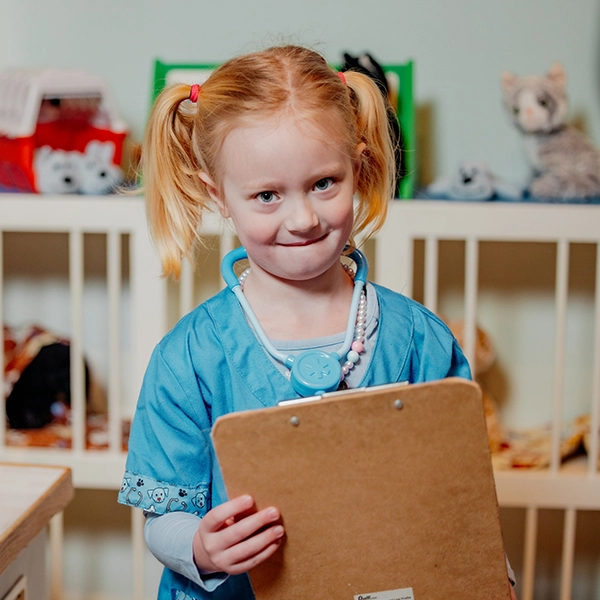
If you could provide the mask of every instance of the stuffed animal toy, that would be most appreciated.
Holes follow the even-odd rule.
[[[379,63],[368,53],[356,57],[344,52],[344,62],[341,70],[342,72],[351,70],[360,72],[370,77],[376,83],[384,97],[390,101],[390,91],[388,82],[383,69]],[[389,121],[393,136],[395,151],[396,175],[398,183],[406,173],[404,161],[404,155],[402,151],[402,133],[397,116],[390,112],[389,117]]]
[[[112,192],[123,182],[123,171],[113,163],[113,159],[115,151],[115,144],[109,141],[105,142],[94,140],[87,144],[84,153],[73,153],[74,162],[76,169],[79,193],[91,195],[100,195]]]
[[[73,153],[61,150],[55,150],[48,146],[43,146],[36,151],[34,156],[33,167],[35,175],[36,185],[36,189],[39,193],[50,194],[68,194],[77,192],[79,186],[73,157]]]
[[[485,164],[476,162],[463,162],[458,167],[456,172],[450,176],[440,177],[427,187],[427,195],[432,198],[468,201],[507,200],[518,200],[522,198],[522,189],[493,175]]]
[[[40,428],[52,422],[57,413],[70,405],[70,347],[67,341],[60,339],[45,329],[37,326],[31,326],[18,331],[4,326],[4,350],[6,406],[6,414],[11,428],[18,429]],[[86,399],[90,398],[90,375],[88,365],[84,361]]]
[[[529,189],[532,198],[557,201],[588,200],[600,196],[600,152],[583,133],[567,123],[568,106],[566,92],[566,77],[563,65],[555,62],[545,76],[527,76],[521,77],[509,72],[502,73],[502,83],[505,107],[514,124],[521,133],[533,174]]]
[[[96,139],[87,144],[84,152],[56,150],[48,146],[43,146],[36,151],[34,161],[34,168],[37,192],[45,194],[63,194],[78,193],[92,195],[101,195],[113,192],[123,183],[123,171],[113,163],[115,148],[113,141],[101,142]]]
[[[482,396],[490,451],[494,453],[500,451],[505,442],[506,434],[500,422],[498,405],[496,401],[483,385],[481,377],[491,369],[496,360],[496,354],[494,346],[490,337],[479,325],[476,329],[475,352],[475,364],[471,365],[474,380],[482,387]],[[448,325],[460,345],[464,348],[464,321],[448,321]]]
[[[492,341],[488,333],[478,326],[476,330],[474,365],[471,365],[474,380],[481,386],[488,439],[493,467],[500,470],[518,468],[534,469],[547,467],[550,462],[552,435],[551,424],[528,429],[504,428],[501,424],[498,405],[496,401],[486,388],[485,384],[486,376],[494,366],[496,359],[496,352]],[[578,418],[561,432],[560,455],[563,460],[575,454],[583,446],[589,453],[590,445],[590,414]],[[457,320],[447,322],[460,345],[464,347],[464,321]]]

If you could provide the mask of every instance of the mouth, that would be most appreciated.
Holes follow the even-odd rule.
[[[311,245],[319,242],[323,240],[328,236],[328,232],[320,237],[293,243],[281,244],[282,246],[289,247],[302,247]]]

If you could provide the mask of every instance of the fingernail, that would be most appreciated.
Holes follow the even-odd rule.
[[[243,501],[243,505],[247,507],[251,507],[253,504],[253,500],[251,496],[247,495],[245,496],[243,496],[242,501]]]
[[[284,533],[284,528],[281,526],[276,526],[274,529],[274,533],[277,538],[282,537]]]
[[[267,514],[268,516],[271,520],[275,520],[279,518],[279,514],[277,510],[278,509],[273,508],[269,509],[269,510]]]

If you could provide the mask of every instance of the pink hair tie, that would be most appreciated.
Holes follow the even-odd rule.
[[[344,85],[348,85],[347,84],[346,78],[344,73],[340,71],[338,71],[337,74],[339,78],[340,78]]]
[[[200,85],[198,84],[193,84],[190,90],[189,99],[192,103],[196,103],[198,99],[200,91]]]

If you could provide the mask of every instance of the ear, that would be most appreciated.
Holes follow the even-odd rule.
[[[554,62],[551,66],[546,76],[555,83],[561,88],[565,88],[566,84],[566,74],[563,65],[558,62]]]
[[[517,77],[513,72],[504,71],[501,75],[502,86],[505,91],[509,91],[512,88]]]
[[[98,156],[106,163],[111,162],[114,156],[115,150],[115,144],[110,141],[106,141],[108,142],[101,143],[98,150]]]
[[[225,202],[216,184],[208,174],[204,172],[200,172],[199,176],[206,188],[208,193],[213,201],[217,207],[220,213],[224,218],[228,218],[230,214]]]
[[[355,152],[354,161],[354,186],[356,192],[356,187],[358,183],[361,167],[361,156],[364,152],[367,146],[363,141],[357,145]]]
[[[94,157],[98,156],[100,147],[100,142],[97,140],[91,140],[86,146],[83,153],[90,157]]]

